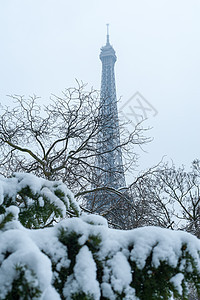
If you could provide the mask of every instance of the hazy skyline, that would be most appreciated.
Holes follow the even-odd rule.
[[[192,0],[155,0],[97,1],[87,0],[83,1],[47,0],[1,0],[0,5],[0,38],[1,42],[0,55],[0,102],[9,105],[11,100],[5,96],[11,94],[30,95],[35,94],[42,97],[40,102],[46,104],[51,93],[58,94],[67,87],[75,85],[75,78],[95,88],[100,90],[101,70],[101,63],[99,59],[100,49],[106,42],[106,23],[110,23],[110,41],[116,51],[117,59],[115,69],[118,99],[121,97],[119,106],[123,106],[137,91],[154,107],[157,112],[156,116],[148,115],[147,126],[154,127],[148,133],[154,140],[144,148],[148,153],[141,153],[140,168],[145,168],[157,163],[165,155],[168,160],[172,159],[178,165],[184,164],[188,167],[192,160],[200,157],[199,151],[200,145],[198,132],[200,125],[199,113],[200,107],[200,61],[199,57],[200,49],[200,2]]]

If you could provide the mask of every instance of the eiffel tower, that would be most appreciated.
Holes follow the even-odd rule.
[[[97,144],[97,165],[99,169],[99,177],[101,181],[101,186],[106,186],[118,189],[126,186],[125,178],[122,159],[122,152],[120,146],[120,136],[117,103],[115,80],[114,67],[115,63],[117,59],[115,51],[111,45],[109,39],[109,24],[107,24],[107,40],[106,45],[101,48],[100,59],[102,63],[101,93],[100,98],[100,112],[102,121],[100,125],[100,132]]]
[[[124,214],[122,211],[122,207],[124,204],[116,193],[113,193],[113,189],[117,190],[125,188],[126,186],[120,143],[120,132],[118,115],[116,91],[115,81],[114,66],[117,59],[115,52],[109,41],[109,26],[107,23],[107,40],[106,45],[101,48],[100,57],[102,64],[101,92],[100,95],[100,122],[98,130],[98,137],[96,143],[96,170],[93,181],[92,188],[94,191],[86,196],[87,204],[87,208],[92,212],[99,213],[103,212],[107,219],[122,227],[122,222],[121,220]],[[105,211],[107,211],[106,216]]]

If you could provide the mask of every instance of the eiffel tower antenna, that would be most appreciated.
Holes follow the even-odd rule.
[[[109,24],[106,24],[107,28],[107,44],[109,44]]]

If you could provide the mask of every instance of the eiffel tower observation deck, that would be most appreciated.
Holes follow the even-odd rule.
[[[107,40],[106,45],[101,48],[100,59],[102,63],[101,93],[100,98],[100,103],[101,117],[102,121],[100,125],[100,131],[99,138],[97,144],[97,152],[98,150],[97,162],[99,169],[99,173],[101,180],[101,185],[111,187],[117,189],[121,188],[126,186],[123,165],[122,156],[122,152],[120,146],[120,135],[117,102],[115,80],[114,66],[117,59],[115,51],[111,45],[109,39],[109,26],[107,23]]]

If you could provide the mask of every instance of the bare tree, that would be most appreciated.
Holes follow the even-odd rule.
[[[137,207],[137,214],[139,217],[139,226],[150,225],[155,225],[167,228],[184,230],[192,233],[200,239],[200,162],[197,160],[193,162],[191,171],[186,171],[184,167],[176,168],[174,164],[170,165],[168,163],[164,164],[160,164],[152,170],[145,173],[140,177],[136,181],[130,188],[131,190],[133,202]]]
[[[109,119],[111,116],[107,115],[106,119],[102,120],[101,110],[98,92],[94,90],[86,91],[86,86],[79,83],[77,87],[67,89],[60,97],[53,95],[50,100],[49,104],[43,107],[39,105],[40,99],[34,96],[27,99],[23,96],[11,96],[15,103],[14,108],[1,106],[0,129],[0,173],[6,176],[10,176],[14,172],[24,172],[33,173],[37,175],[51,180],[60,179],[68,185],[73,191],[79,197],[88,192],[94,184],[97,188],[102,188],[108,193],[112,193],[116,194],[116,191],[109,191],[107,186],[98,186],[97,169],[96,159],[99,154],[96,146],[99,135],[100,125],[102,122],[111,124]],[[126,126],[122,123],[120,126],[121,140],[120,144],[106,151],[114,151],[120,146],[124,155],[124,170],[134,168],[137,157],[135,148],[136,144],[140,146],[148,141],[144,134],[144,130],[139,123],[131,133],[126,130]],[[107,170],[101,170],[101,172],[110,172]],[[118,193],[119,197],[123,193]]]
[[[118,209],[118,213],[119,219],[121,219],[123,224],[122,229],[129,229],[136,228],[144,226],[159,226],[165,228],[173,228],[173,208],[170,203],[170,200],[164,196],[162,188],[158,183],[158,179],[160,175],[160,162],[159,164],[151,168],[146,171],[139,174],[127,188],[122,190],[124,196],[119,199]]]
[[[110,187],[101,187],[78,193],[82,196],[86,194],[88,195],[92,194],[93,198],[92,205],[90,205],[90,212],[97,212],[101,215],[107,218],[112,226],[122,229],[128,229],[137,228],[143,226],[158,226],[166,228],[173,228],[174,223],[173,218],[173,208],[168,198],[164,196],[163,188],[158,182],[158,180],[161,168],[159,164],[135,176],[132,183],[128,186],[116,190]],[[109,205],[107,201],[110,196]],[[98,192],[100,192],[100,202]]]
[[[129,229],[144,226],[158,226],[168,228],[188,231],[200,238],[200,160],[193,161],[191,171],[186,171],[184,167],[176,168],[174,164],[170,165],[169,163],[160,163],[156,166],[138,175],[131,185],[125,189],[118,191],[122,193],[123,197],[118,198],[118,211],[112,210],[112,214],[115,214],[115,223],[122,224],[122,229]],[[121,220],[121,222],[116,222],[116,220]]]
[[[185,230],[192,233],[200,239],[200,182],[199,161],[193,162],[191,171],[187,172],[185,171],[184,167],[178,168],[176,169],[174,165],[170,167],[166,165],[159,173],[159,177],[157,177],[157,182],[161,188],[162,192],[160,196],[161,199],[167,199],[170,204],[167,211],[169,211],[171,205],[171,209],[172,208],[170,213],[174,221],[174,229],[180,229]]]

